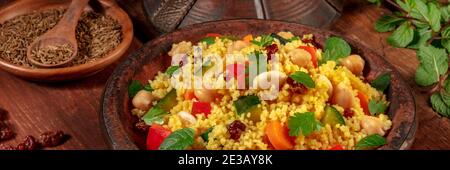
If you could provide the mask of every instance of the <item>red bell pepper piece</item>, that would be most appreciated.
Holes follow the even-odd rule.
[[[216,33],[208,33],[207,32],[206,37],[220,37],[223,35]]]
[[[344,150],[344,149],[341,145],[337,144],[339,145],[336,145],[329,149],[332,150]]]
[[[153,124],[149,129],[149,130],[146,143],[147,147],[147,150],[158,150],[161,144],[164,140],[166,138],[171,134],[171,131],[166,129],[160,125],[156,124]]]
[[[310,52],[311,57],[311,61],[312,61],[314,67],[316,68],[318,67],[318,63],[317,59],[316,52],[317,49],[315,47],[305,46],[301,46],[298,48],[306,50],[309,54]]]
[[[210,114],[212,109],[210,103],[208,102],[194,102],[192,108],[192,113],[193,115],[198,114],[204,114],[206,118]]]
[[[370,113],[368,107],[369,100],[367,96],[363,93],[358,91],[357,96],[359,98],[360,102],[360,104],[365,114],[366,115],[370,115]]]

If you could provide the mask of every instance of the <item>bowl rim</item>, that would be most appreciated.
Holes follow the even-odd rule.
[[[321,33],[326,33],[333,36],[338,36],[348,41],[351,46],[355,45],[364,50],[377,56],[387,67],[391,68],[391,73],[396,75],[397,79],[407,91],[405,95],[409,96],[412,101],[413,107],[410,114],[412,114],[412,120],[410,125],[408,125],[408,130],[401,140],[401,144],[393,148],[384,148],[383,146],[377,149],[394,149],[398,150],[409,149],[414,141],[415,135],[418,125],[416,102],[410,86],[406,83],[402,76],[398,73],[397,69],[388,62],[379,54],[352,38],[333,31],[316,28],[293,22],[274,20],[252,19],[230,19],[226,20],[212,21],[195,24],[182,28],[173,31],[162,35],[144,44],[144,46],[130,54],[127,59],[122,62],[115,69],[108,80],[102,94],[99,116],[101,124],[100,125],[103,131],[103,135],[108,144],[111,149],[120,150],[135,150],[139,148],[130,137],[129,135],[121,136],[114,133],[112,129],[120,131],[120,134],[127,134],[124,125],[120,119],[120,111],[115,113],[108,113],[107,107],[109,103],[108,102],[115,92],[112,88],[117,86],[116,81],[121,78],[113,75],[119,75],[128,69],[128,64],[131,64],[145,48],[150,47],[161,40],[174,34],[180,34],[197,27],[204,27],[217,24],[221,24],[237,22],[256,22],[262,24],[272,23],[292,25],[301,28],[308,30],[314,35]],[[150,61],[159,56],[157,55],[143,57]],[[391,133],[390,129],[385,136],[387,136]],[[136,73],[134,69],[132,73]],[[110,128],[112,127],[118,128],[119,129]],[[108,115],[114,116],[113,118]]]
[[[82,64],[66,67],[52,68],[48,69],[44,68],[31,68],[13,64],[0,58],[0,68],[5,71],[20,77],[27,77],[21,75],[34,75],[39,78],[44,77],[49,77],[57,75],[63,75],[72,74],[80,72],[91,72],[100,68],[104,68],[120,59],[126,51],[130,46],[133,39],[134,32],[133,31],[133,25],[130,18],[126,12],[116,4],[107,1],[102,0],[98,1],[105,7],[107,7],[106,14],[107,15],[118,21],[121,26],[122,37],[122,41],[112,50],[105,54],[103,57],[93,61]],[[29,3],[26,1],[15,1],[6,5],[2,8],[0,8],[0,11],[9,10],[13,10],[12,7],[18,4]],[[69,3],[69,1],[65,2],[56,2],[50,1],[49,4],[61,6],[66,3]],[[43,10],[54,9],[58,8],[52,6],[51,8],[37,9],[37,11]],[[111,11],[118,13],[111,16]],[[122,22],[119,21],[118,18],[122,18]],[[16,17],[24,14],[14,15]],[[86,11],[91,7],[86,7]]]

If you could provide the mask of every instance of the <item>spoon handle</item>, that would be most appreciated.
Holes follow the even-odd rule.
[[[89,0],[72,0],[72,1],[69,7],[64,15],[58,23],[58,25],[61,25],[61,27],[54,27],[57,28],[61,28],[60,30],[56,30],[55,32],[57,31],[60,33],[69,33],[74,32],[78,23],[78,21],[86,5],[88,4]],[[63,35],[65,34],[60,34]]]

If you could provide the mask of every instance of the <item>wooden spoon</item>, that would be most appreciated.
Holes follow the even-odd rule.
[[[78,49],[76,37],[76,27],[78,23],[80,17],[86,5],[88,4],[89,0],[72,0],[71,4],[61,19],[56,26],[41,36],[37,38],[34,42],[30,44],[27,49],[27,58],[30,63],[36,66],[41,67],[59,67],[67,64],[73,60],[77,55]],[[65,60],[65,61],[54,64],[46,64],[35,60],[32,54],[33,50],[36,50],[40,48],[51,46],[60,46],[63,45],[69,45],[72,49],[72,55]]]

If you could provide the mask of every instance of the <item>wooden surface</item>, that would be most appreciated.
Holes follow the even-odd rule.
[[[108,147],[103,138],[99,122],[100,99],[104,85],[115,66],[112,66],[92,77],[80,81],[55,84],[46,84],[29,82],[0,71],[0,106],[10,112],[9,119],[18,135],[16,139],[4,143],[7,144],[17,144],[26,135],[39,135],[42,131],[53,130],[63,130],[73,137],[65,144],[54,149],[107,149]],[[361,0],[347,1],[343,16],[333,25],[329,29],[354,38],[383,56],[389,62],[394,65],[414,90],[419,124],[413,149],[450,149],[450,120],[439,116],[430,108],[427,95],[419,92],[414,82],[414,75],[418,62],[413,50],[393,48],[386,43],[386,38],[389,34],[376,33],[373,28],[373,22],[381,15],[390,11],[384,9],[380,9],[375,6],[366,4]],[[133,50],[140,46],[139,41],[134,41],[129,51]]]

